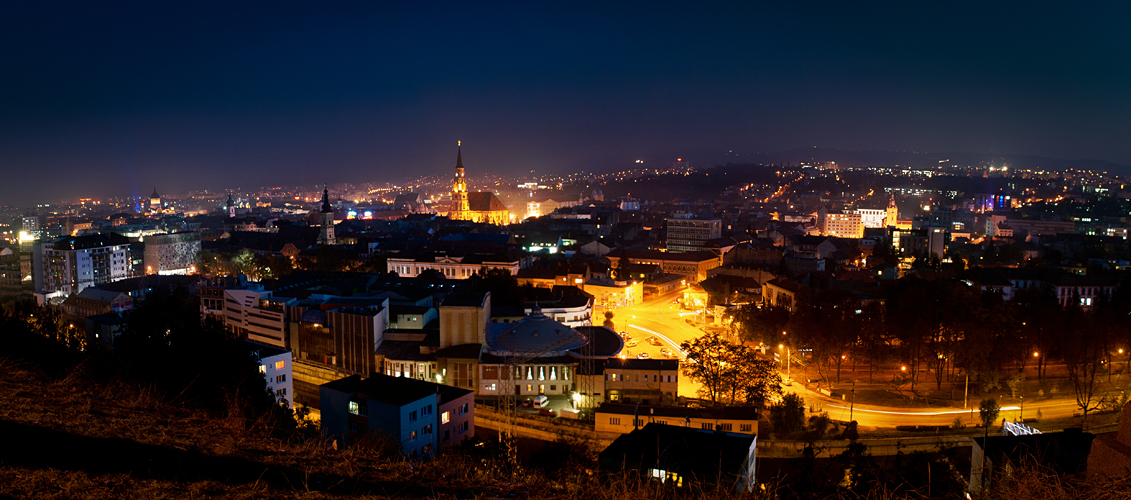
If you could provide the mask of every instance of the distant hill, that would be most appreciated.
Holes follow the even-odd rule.
[[[755,155],[754,161],[765,163],[776,163],[783,162],[796,163],[814,161],[834,161],[846,166],[868,166],[889,167],[897,165],[915,167],[935,167],[943,161],[949,165],[972,166],[987,164],[998,166],[1003,164],[1020,168],[1042,168],[1059,171],[1072,168],[1113,173],[1119,175],[1131,175],[1131,166],[1100,160],[1069,160],[1027,155],[957,152],[940,153],[905,151],[853,151],[817,147],[813,148],[799,148],[779,152]]]

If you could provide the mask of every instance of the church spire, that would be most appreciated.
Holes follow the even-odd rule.
[[[462,160],[461,147],[461,141],[457,141],[457,161],[456,168],[463,168]]]
[[[322,201],[321,213],[329,213],[334,212],[328,200],[328,187],[324,186],[324,190],[323,194]]]

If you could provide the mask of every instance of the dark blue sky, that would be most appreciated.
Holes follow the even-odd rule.
[[[736,4],[548,4],[533,2],[492,5],[411,2],[409,8],[363,2],[336,5],[204,3],[5,2],[0,11],[0,203],[26,203],[82,195],[107,195],[239,186],[400,179],[412,173],[449,173],[456,139],[464,141],[468,169],[494,172],[608,170],[642,158],[653,164],[668,164],[677,154],[702,165],[722,161],[725,150],[754,153],[817,145],[830,148],[994,152],[1131,162],[1131,43],[1124,26],[1131,13],[1127,3],[1040,6],[1026,3],[988,7],[978,3],[932,8],[917,3],[772,2],[771,6]]]

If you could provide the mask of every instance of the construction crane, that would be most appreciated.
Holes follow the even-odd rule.
[[[517,412],[519,387],[516,382],[522,378],[516,378],[516,370],[523,365],[548,353],[560,350],[565,347],[581,340],[583,345],[587,344],[590,338],[581,333],[571,329],[576,335],[566,335],[556,341],[552,344],[536,351],[505,351],[502,357],[502,368],[506,372],[502,379],[505,385],[501,387],[502,393],[499,398],[499,411],[503,416],[503,429],[500,433],[500,440],[506,454],[508,464],[511,468],[512,473],[518,471],[517,448],[514,436],[517,423]]]

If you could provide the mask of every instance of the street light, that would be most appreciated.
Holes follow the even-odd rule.
[[[786,354],[787,376],[787,380],[791,380],[790,349],[783,344],[779,344],[779,349],[785,348]]]

